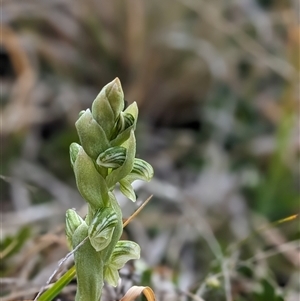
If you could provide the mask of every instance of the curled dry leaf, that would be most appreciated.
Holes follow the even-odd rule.
[[[153,291],[150,287],[146,286],[134,286],[130,288],[120,301],[131,301],[136,299],[142,292],[148,301],[154,301],[156,300],[155,295]]]

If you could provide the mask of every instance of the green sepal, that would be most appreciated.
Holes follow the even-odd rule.
[[[108,137],[110,137],[116,120],[119,114],[124,108],[124,96],[120,81],[117,77],[116,79],[111,82],[102,88],[102,89],[94,101],[92,105],[92,114],[97,122],[103,129]]]
[[[108,188],[110,191],[115,185],[115,184],[128,175],[132,169],[134,161],[136,149],[136,145],[134,133],[132,130],[129,138],[123,145],[126,149],[127,147],[126,158],[123,165],[116,169],[112,170],[110,174],[109,173],[106,179],[106,180]]]
[[[108,195],[108,190],[105,179],[98,173],[92,160],[85,152],[82,147],[77,156],[74,166],[74,170],[77,186],[80,193],[85,200],[95,209],[106,206],[108,203],[109,196]]]
[[[66,212],[66,235],[70,248],[72,245],[72,237],[76,229],[83,223],[85,223],[85,222],[77,213],[74,209],[68,209]]]
[[[85,151],[89,156],[95,160],[101,152],[102,152],[110,146],[105,133],[101,127],[96,121],[93,117],[91,112],[88,108],[80,117],[75,124],[81,144]]]
[[[121,240],[116,245],[112,254],[104,268],[104,278],[107,283],[113,286],[117,286],[119,278],[119,275],[118,270],[122,268],[126,263],[128,261],[134,259],[139,259],[140,257],[140,246],[136,243],[131,241]]]
[[[109,148],[99,155],[96,161],[96,163],[100,166],[108,168],[117,168],[121,166],[124,162],[126,158],[126,148],[125,148],[121,146],[117,146]]]
[[[89,227],[88,232],[89,237],[91,244],[97,252],[101,251],[107,247],[110,243],[116,226],[118,222],[118,218],[113,208],[109,207],[105,207],[96,211],[95,215]]]
[[[74,167],[74,162],[75,164],[76,159],[81,147],[81,145],[78,145],[80,144],[74,142],[73,144],[72,142],[69,149],[70,153],[70,160],[72,168]]]
[[[121,180],[120,181],[120,191],[128,198],[132,201],[135,202],[136,200],[136,195],[130,181],[126,180],[126,178],[125,178]]]

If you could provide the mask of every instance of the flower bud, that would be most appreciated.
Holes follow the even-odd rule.
[[[76,211],[72,209],[68,209],[66,212],[66,234],[69,245],[70,246],[72,246],[72,237],[76,229],[83,223],[85,223],[83,219],[78,215]]]
[[[137,118],[138,116],[138,110],[136,102],[133,102],[132,104],[128,106],[125,111],[120,113],[120,115],[117,120],[113,131],[112,139],[110,142],[111,146],[115,146],[123,144],[129,137],[132,130],[135,130]]]
[[[112,135],[111,139],[114,139],[125,130],[130,127],[132,127],[135,123],[135,121],[134,116],[128,113],[121,112],[118,117],[115,124]],[[129,135],[128,136],[129,138]]]
[[[124,178],[120,180],[120,191],[127,197],[132,201],[135,202],[136,200],[136,196],[134,191],[131,185],[132,182],[136,180],[150,181],[153,176],[153,169],[151,165],[145,161],[140,159],[135,158],[134,160],[133,167],[130,173]]]
[[[117,118],[124,107],[124,96],[120,81],[117,77],[116,79],[111,82],[104,87],[100,92],[94,101],[92,105],[92,112],[93,116],[98,123],[103,129],[110,139],[114,125]]]
[[[132,171],[131,170],[131,174],[135,174],[139,176],[139,179],[146,181],[150,181],[153,176],[154,172],[152,166],[147,162],[141,159],[135,158]]]
[[[147,162],[141,159],[135,158],[134,161],[133,167],[130,173],[125,178],[125,180],[127,180],[131,183],[136,180],[141,180],[149,182],[153,176],[154,172],[152,166]]]
[[[91,244],[97,252],[102,250],[106,248],[111,241],[115,228],[118,222],[118,218],[113,208],[109,207],[104,207],[106,208],[99,209],[96,213],[89,227],[88,232]]]
[[[128,261],[134,259],[139,259],[140,257],[140,246],[136,243],[131,241],[121,240],[122,241],[118,241],[111,256],[110,257],[109,262],[105,265],[104,270],[104,278],[107,282],[108,283],[113,286],[117,286],[119,278],[119,275],[118,270],[122,268],[125,264]]]
[[[126,158],[126,148],[119,146],[115,146],[117,147],[112,147],[108,149],[99,155],[96,161],[96,163],[100,166],[102,166],[108,168],[117,168],[121,166],[124,162]]]
[[[135,132],[131,131],[129,139],[122,145],[126,148],[127,148],[126,157],[123,164],[118,168],[113,170],[108,175],[106,178],[107,185],[109,190],[111,190],[117,182],[118,182],[129,174],[133,167],[136,149],[136,145],[134,133]]]

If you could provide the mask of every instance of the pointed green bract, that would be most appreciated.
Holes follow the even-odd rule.
[[[92,105],[92,114],[97,123],[102,127],[106,134],[109,139],[110,139],[116,121],[118,116],[124,107],[124,95],[122,90],[121,83],[117,77],[115,80],[105,86],[100,92],[94,101]]]
[[[100,125],[96,121],[93,117],[89,109],[88,108],[81,116],[76,123],[75,123],[78,135],[80,139],[81,144],[85,151],[91,158],[96,159],[101,152],[110,147],[106,134]]]
[[[117,78],[103,88],[109,101],[111,107],[114,114],[114,118],[116,119],[120,113],[124,108],[124,96],[120,80]]]
[[[108,200],[108,190],[105,179],[98,173],[92,160],[85,152],[82,148],[78,154],[74,166],[74,171],[77,185],[78,189],[82,196],[93,208],[98,209],[99,207],[103,207]]]

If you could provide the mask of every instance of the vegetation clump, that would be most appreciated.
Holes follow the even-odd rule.
[[[132,201],[137,200],[131,184],[136,180],[150,181],[153,175],[153,169],[146,161],[136,158],[136,144],[134,132],[138,115],[137,103],[133,103],[124,110],[124,96],[120,81],[116,78],[102,89],[92,104],[92,108],[81,112],[76,124],[77,131],[81,144],[74,143],[70,144],[70,157],[75,176],[78,189],[88,205],[88,212],[86,218],[82,219],[74,209],[69,209],[66,214],[66,234],[70,247],[76,250],[74,255],[78,285],[77,288],[76,301],[96,301],[100,299],[104,281],[116,287],[119,279],[118,270],[123,267],[128,260],[140,258],[140,248],[138,244],[132,241],[120,240],[123,229],[122,213],[114,193],[115,186],[119,183],[121,192]],[[85,240],[84,244],[80,245]]]

